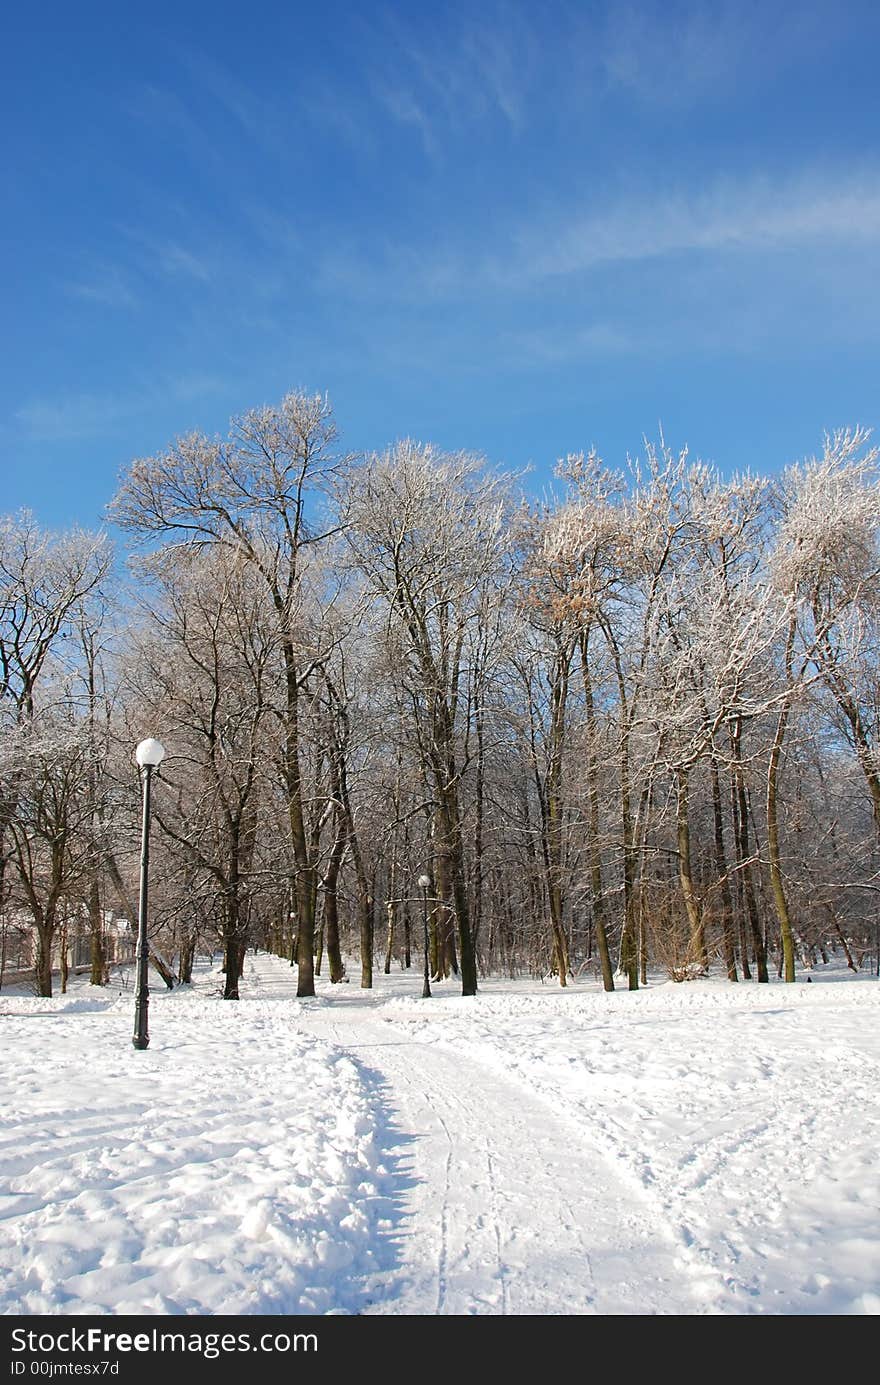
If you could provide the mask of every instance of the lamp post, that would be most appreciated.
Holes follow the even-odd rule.
[[[431,884],[430,877],[426,875],[421,875],[418,880],[418,884],[422,891],[423,901],[424,962],[424,977],[422,998],[430,998],[431,994],[429,974],[429,950],[428,927],[428,900],[427,891]]]
[[[149,737],[137,745],[135,757],[141,772],[143,794],[142,839],[137,949],[136,954],[136,995],[135,1024],[132,1042],[135,1049],[144,1050],[149,1046],[148,1017],[149,992],[148,983],[148,953],[147,928],[150,809],[151,773],[161,762],[165,754],[164,748],[158,740]]]

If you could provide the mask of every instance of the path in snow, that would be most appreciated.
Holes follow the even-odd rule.
[[[397,1166],[409,1175],[397,1232],[397,1268],[373,1282],[371,1313],[444,1314],[615,1314],[700,1312],[713,1287],[675,1244],[671,1235],[630,1181],[620,1178],[608,1158],[590,1143],[585,1131],[530,1094],[522,1083],[494,1072],[462,1052],[454,1053],[391,1022],[375,1018],[376,999],[353,989],[334,995],[332,1005],[303,1006],[302,1028],[346,1050],[393,1113],[393,1121],[380,1137]]]
[[[720,1313],[876,1314],[880,1309],[880,1170],[875,1156],[880,1135],[880,987],[867,976],[845,978],[831,970],[817,985],[730,986],[713,982],[658,986],[630,994],[501,995],[492,982],[477,1006],[451,994],[432,1007],[412,998],[390,998],[378,1013],[423,1043],[438,1042],[552,1102],[577,1124],[586,1143],[604,1153],[608,1165],[634,1188],[679,1247],[691,1283],[697,1278],[704,1311]]]

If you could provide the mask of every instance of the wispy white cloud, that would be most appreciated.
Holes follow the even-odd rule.
[[[304,237],[295,219],[291,216],[279,211],[272,204],[261,202],[250,202],[243,205],[242,210],[259,236],[275,253],[283,256],[292,253],[301,253],[304,246]]]
[[[775,6],[748,0],[672,0],[668,4],[614,3],[575,22],[580,50],[591,55],[593,68],[607,92],[620,92],[652,106],[685,108],[706,103],[754,81],[777,80],[783,69],[829,48],[840,29],[831,12],[822,15],[822,5]]]
[[[684,252],[768,251],[810,243],[821,245],[880,242],[880,172],[873,170],[843,178],[833,173],[820,173],[783,181],[760,178],[721,181],[713,187],[697,193],[683,189],[679,194],[648,192],[590,214],[559,214],[558,218],[518,228],[512,253],[490,256],[485,269],[499,285],[514,286],[571,275],[616,262],[643,261]]]
[[[425,152],[430,157],[436,156],[440,148],[440,142],[433,129],[432,121],[425,108],[405,85],[396,85],[391,81],[377,78],[373,84],[374,92],[378,100],[395,121],[403,125],[413,127],[421,137]]]
[[[476,254],[450,244],[408,244],[386,237],[356,241],[340,237],[315,258],[315,287],[327,298],[370,301],[379,298],[420,309],[458,300],[469,288],[478,270]]]
[[[223,165],[221,149],[192,113],[187,104],[175,93],[151,84],[141,84],[132,91],[127,103],[129,110],[142,124],[175,149],[182,151],[200,170],[209,167],[216,173]]]
[[[448,132],[463,134],[491,119],[499,119],[514,132],[521,132],[549,108],[562,119],[589,120],[609,95],[661,107],[691,108],[747,82],[764,81],[829,41],[829,28],[811,6],[799,6],[795,12],[743,0],[672,0],[667,4],[610,2],[603,5],[560,4],[538,15],[533,6],[513,0],[488,0],[484,5],[437,11],[432,20],[421,10],[417,21],[389,9],[363,24],[365,64],[373,97],[396,122],[418,131],[428,154],[442,154]]]
[[[169,278],[189,278],[207,284],[213,277],[211,263],[206,255],[190,249],[173,238],[149,233],[140,228],[124,225],[121,230],[142,252],[143,267],[147,272],[156,273]]]
[[[14,417],[19,428],[28,439],[39,442],[63,442],[78,441],[112,435],[133,413],[132,399],[116,395],[81,392],[56,398],[32,398],[17,410]]]
[[[206,371],[191,371],[173,377],[163,388],[163,394],[170,394],[179,401],[187,402],[222,394],[229,390],[230,382],[223,377]]]
[[[788,180],[759,177],[721,180],[701,190],[660,191],[647,185],[606,200],[601,210],[584,210],[568,202],[520,221],[495,219],[490,243],[455,228],[433,240],[403,241],[386,237],[336,243],[318,257],[316,282],[324,293],[426,306],[526,293],[615,266],[647,264],[674,256],[692,264],[712,256],[720,262],[733,255],[767,255],[785,251],[839,260],[845,247],[880,248],[880,168],[844,174],[820,169]]]
[[[369,34],[371,53],[370,85],[375,97],[395,121],[417,129],[429,154],[441,150],[445,130],[461,133],[490,117],[499,118],[515,130],[525,123],[528,94],[533,81],[539,45],[535,41],[527,7],[498,2],[426,24],[423,11],[418,26],[388,12],[375,23]]]
[[[516,363],[550,365],[591,356],[603,356],[625,354],[644,348],[644,343],[628,328],[609,322],[596,322],[589,325],[576,327],[551,327],[522,330],[503,334],[501,339],[502,347]]]
[[[323,139],[332,134],[339,142],[353,150],[360,157],[374,157],[381,148],[380,133],[372,116],[372,97],[358,91],[352,91],[326,81],[318,73],[306,73],[299,84],[300,120],[306,120],[312,129]]]
[[[715,3],[710,6],[703,3],[683,6],[648,7],[632,4],[610,6],[599,31],[596,52],[600,68],[609,86],[623,88],[645,100],[663,104],[688,103],[696,93],[711,88],[720,81],[726,85],[753,46],[761,25],[760,12],[741,4]]]
[[[173,241],[154,243],[158,263],[165,274],[169,276],[181,276],[193,278],[203,282],[208,282],[212,276],[206,260]]]
[[[266,149],[283,156],[289,153],[290,112],[285,112],[285,100],[277,94],[277,89],[267,85],[264,91],[255,90],[240,79],[230,67],[221,63],[203,51],[177,46],[177,54],[196,92],[206,93],[238,126],[247,137]],[[273,91],[271,97],[266,95],[265,91]]]
[[[64,285],[64,291],[71,297],[114,309],[135,309],[138,305],[138,300],[127,278],[120,269],[114,266],[99,266],[81,278],[69,282]]]
[[[170,400],[186,404],[229,391],[229,381],[208,372],[193,371],[167,375],[149,382],[141,388],[118,392],[73,392],[56,396],[33,396],[14,413],[14,422],[19,433],[32,442],[65,443],[111,437],[123,434],[132,421],[143,417],[156,407],[165,407]]]

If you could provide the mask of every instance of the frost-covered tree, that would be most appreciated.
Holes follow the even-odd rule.
[[[51,986],[51,960],[44,947],[54,934],[53,919],[58,901],[40,900],[28,847],[28,821],[39,836],[52,814],[51,787],[44,785],[40,808],[25,799],[29,788],[34,790],[40,778],[38,746],[50,738],[45,719],[53,703],[60,704],[64,737],[80,735],[71,704],[72,688],[56,675],[77,665],[82,648],[77,635],[91,628],[93,612],[90,599],[96,596],[109,571],[112,550],[104,535],[75,530],[60,535],[41,528],[29,512],[0,518],[0,742],[10,742],[2,747],[3,769],[0,773],[0,926],[7,927],[7,865],[15,861],[31,909],[36,901],[40,911],[49,910],[49,922],[40,926],[40,987]],[[67,850],[59,855],[50,873],[59,891],[70,861],[69,841]],[[41,727],[31,730],[36,718],[42,718]],[[65,794],[58,784],[59,808]],[[34,753],[26,752],[26,741]]]
[[[336,428],[328,399],[295,392],[287,395],[278,406],[252,410],[233,419],[226,439],[211,439],[200,433],[181,438],[163,454],[132,462],[111,511],[123,527],[146,538],[194,549],[219,548],[248,565],[263,585],[272,608],[283,671],[283,693],[279,712],[282,737],[281,766],[292,861],[291,894],[296,903],[298,996],[314,995],[314,942],[318,863],[310,831],[305,756],[301,727],[321,650],[319,633],[309,618],[309,587],[311,566],[326,534],[318,500],[336,466]]]
[[[803,646],[836,706],[838,727],[854,751],[870,797],[874,817],[880,833],[880,683],[877,678],[880,637],[880,450],[870,444],[867,429],[840,430],[826,437],[822,456],[787,468],[783,475],[776,575],[781,588],[798,600]]]
[[[341,978],[345,948],[359,947],[362,984],[371,984],[377,933],[384,924],[386,969],[422,905],[412,882],[429,873],[431,970],[438,980],[461,968],[463,990],[474,993],[480,966],[567,976],[592,967],[612,989],[615,963],[633,988],[659,963],[680,979],[721,961],[730,980],[794,975],[795,960],[832,943],[864,955],[867,904],[880,862],[880,833],[865,834],[865,801],[847,802],[847,749],[880,821],[875,455],[861,431],[829,438],[823,456],[786,472],[778,484],[746,474],[727,478],[662,441],[615,475],[592,453],[573,453],[558,465],[563,499],[516,512],[509,484],[478,459],[409,442],[337,467],[332,422],[325,401],[297,396],[234,421],[227,440],[183,439],[165,455],[134,464],[115,507],[124,524],[172,550],[211,554],[254,579],[273,629],[266,715],[256,755],[265,777],[266,840],[285,817],[285,845],[274,853],[290,883],[273,880],[272,946],[289,947],[288,911],[295,924],[300,993],[307,994],[326,947],[332,978]],[[224,627],[224,670],[243,658],[247,633]]]
[[[26,907],[37,935],[36,978],[39,995],[51,997],[53,950],[59,930],[71,916],[76,921],[95,863],[93,830],[95,747],[89,722],[62,705],[39,712],[3,736],[0,746],[0,775],[16,784],[16,807],[8,826],[15,880],[12,896]]]
[[[238,1000],[240,976],[260,885],[267,886],[257,845],[261,827],[265,830],[265,802],[271,780],[270,716],[275,700],[276,629],[264,587],[248,562],[220,547],[197,551],[185,548],[146,565],[154,598],[152,618],[130,667],[131,690],[144,726],[162,726],[169,753],[162,767],[163,793],[154,797],[154,818],[166,841],[166,859],[178,874],[185,910],[215,919],[225,961],[225,998]]]
[[[473,755],[465,737],[469,716],[466,656],[473,631],[481,619],[486,591],[495,590],[505,566],[506,496],[499,478],[488,473],[483,460],[466,453],[450,454],[408,440],[352,469],[341,498],[347,541],[372,594],[383,603],[400,650],[401,671],[421,763],[434,809],[436,894],[453,907],[460,951],[463,995],[476,993],[477,975],[465,854],[462,779]]]

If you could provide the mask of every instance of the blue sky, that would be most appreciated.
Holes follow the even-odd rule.
[[[98,523],[122,466],[194,428],[224,432],[230,414],[301,387],[330,393],[347,450],[380,449],[401,435],[482,452],[506,468],[534,464],[537,489],[560,454],[594,445],[614,465],[662,424],[668,441],[731,469],[773,469],[820,446],[823,428],[880,423],[880,105],[876,93],[880,8],[874,4],[631,3],[307,4],[89,4],[10,7],[0,105],[5,152],[2,245],[5,363],[0,376],[1,510],[29,506],[45,524]]]

